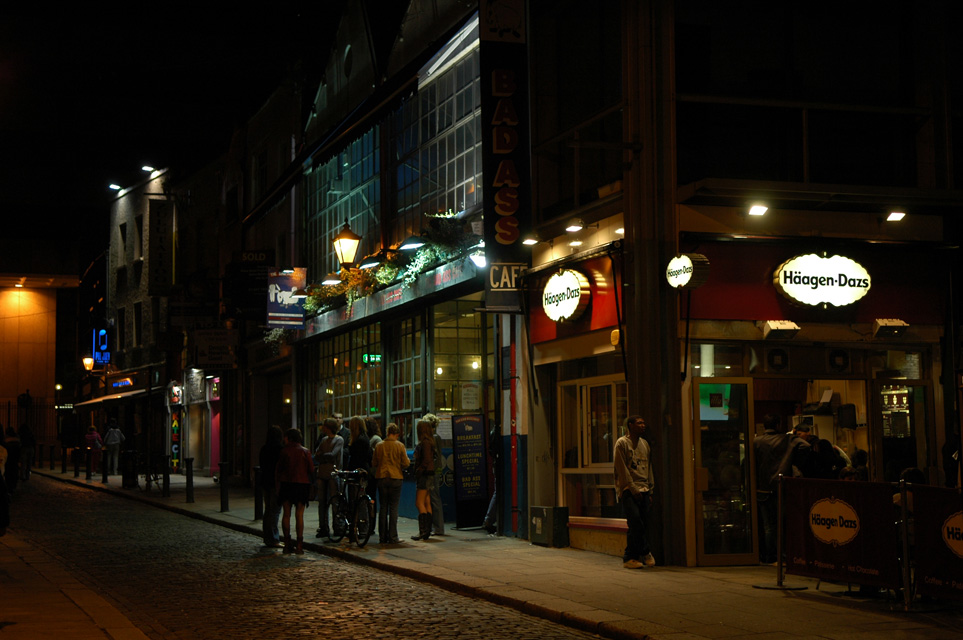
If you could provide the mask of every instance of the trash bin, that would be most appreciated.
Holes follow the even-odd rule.
[[[530,508],[531,525],[530,530],[530,539],[533,544],[554,547],[569,547],[569,539],[567,523],[568,519],[568,507],[556,507],[534,506]]]

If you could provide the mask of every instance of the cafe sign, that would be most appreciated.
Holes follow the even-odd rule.
[[[577,319],[588,305],[590,298],[590,285],[587,279],[582,273],[566,268],[551,276],[543,288],[542,297],[542,306],[547,317],[556,322]]]
[[[850,258],[838,255],[827,257],[811,254],[807,254],[791,258],[779,266],[774,273],[773,282],[777,289],[785,296],[795,301],[812,306],[830,304],[837,306],[844,306],[856,302],[867,294],[871,286],[871,276],[864,267]]]
[[[666,280],[671,287],[678,289],[694,289],[705,283],[709,272],[709,261],[703,254],[681,254],[671,259],[666,269]]]
[[[832,498],[825,498],[813,503],[809,513],[809,525],[814,537],[821,542],[835,547],[849,543],[855,538],[860,529],[860,521],[859,516],[853,507],[845,501]]]

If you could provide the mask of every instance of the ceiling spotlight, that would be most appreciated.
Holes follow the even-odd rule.
[[[123,188],[119,185],[115,183],[111,183],[108,188],[111,190],[118,191],[122,189]]]
[[[583,242],[580,240],[575,240],[569,241],[569,246],[576,247],[582,246]]]
[[[748,214],[751,216],[761,216],[765,215],[768,210],[767,206],[759,204],[750,207]]]
[[[570,233],[574,233],[580,231],[584,228],[585,224],[583,220],[578,218],[576,218],[569,221],[568,225],[566,226],[565,230]]]
[[[539,239],[538,239],[537,235],[533,234],[528,234],[522,239],[522,244],[528,246],[532,246],[539,243]]]
[[[888,215],[886,219],[888,221],[898,221],[902,220],[905,216],[905,212],[895,211],[891,211]]]
[[[382,258],[379,252],[363,258],[358,264],[358,269],[370,269],[378,267],[382,264]]]
[[[155,171],[154,167],[147,165],[141,166],[141,170],[148,173]]]

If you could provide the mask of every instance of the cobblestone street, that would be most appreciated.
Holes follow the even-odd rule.
[[[370,638],[588,638],[594,636],[381,571],[306,552],[302,557],[262,548],[259,538],[141,504],[37,477],[18,490],[13,509],[16,533],[63,561],[79,579],[108,599],[148,636],[156,638],[283,638],[293,637]]]

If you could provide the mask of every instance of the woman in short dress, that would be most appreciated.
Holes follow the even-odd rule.
[[[432,425],[428,420],[419,420],[416,427],[419,442],[414,451],[414,470],[416,478],[416,506],[419,512],[419,533],[411,538],[414,540],[427,540],[431,533],[432,517],[429,479],[433,482],[435,469],[435,444]]]
[[[309,501],[310,487],[313,481],[314,467],[311,453],[302,446],[302,435],[298,429],[292,428],[285,432],[285,444],[280,453],[276,469],[276,480],[278,491],[278,498],[283,504],[282,526],[284,538],[284,553],[303,554],[304,510]],[[290,534],[290,517],[292,504],[295,508],[296,531],[297,541],[296,547],[292,544]]]

